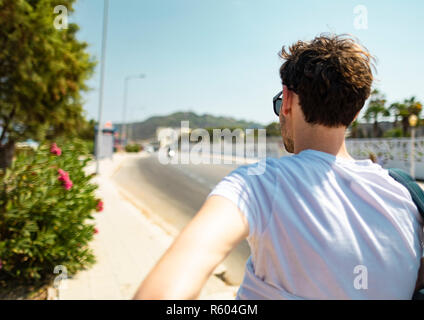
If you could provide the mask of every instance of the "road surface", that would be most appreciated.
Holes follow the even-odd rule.
[[[197,212],[214,186],[225,176],[238,166],[234,164],[186,164],[170,164],[164,165],[159,162],[156,153],[146,157],[128,159],[114,175],[114,180],[122,187],[133,196],[143,202],[154,214],[158,214],[163,220],[180,230],[186,225]],[[248,243],[244,241],[233,250],[223,263],[226,268],[225,280],[233,285],[239,285],[243,278],[245,263],[250,254]]]

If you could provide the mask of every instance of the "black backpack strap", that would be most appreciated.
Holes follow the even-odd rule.
[[[411,176],[404,171],[400,169],[396,168],[391,168],[387,170],[389,171],[390,176],[403,185],[407,188],[410,193],[412,198],[418,209],[424,220],[424,192],[418,184],[414,180]]]
[[[412,198],[418,209],[424,220],[424,192],[418,184],[414,180],[412,177],[402,170],[397,168],[389,168],[388,171],[390,176],[407,188],[410,193]],[[424,288],[414,293],[413,300],[424,300]]]

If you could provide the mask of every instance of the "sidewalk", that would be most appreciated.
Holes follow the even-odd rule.
[[[101,162],[101,175],[95,178],[95,182],[99,185],[98,195],[104,202],[104,212],[95,213],[95,223],[99,232],[91,243],[97,262],[91,269],[80,272],[74,277],[63,282],[58,294],[58,298],[66,300],[81,299],[131,299],[143,279],[173,241],[173,237],[167,233],[147,217],[142,214],[135,206],[120,194],[117,187],[111,178],[114,173],[128,157],[138,157],[144,155],[115,154],[113,160],[106,159]],[[228,286],[216,276],[212,276],[207,283],[201,294],[199,299],[234,299],[237,288]],[[90,170],[94,170],[94,164],[91,165]]]

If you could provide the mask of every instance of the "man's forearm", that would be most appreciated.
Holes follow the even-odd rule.
[[[134,298],[139,299],[195,299],[199,294],[202,288],[216,267],[240,241],[248,235],[248,224],[236,206],[228,200],[219,196],[211,196],[206,202],[199,212],[181,233],[143,282]]]
[[[176,299],[196,299],[205,283],[214,269],[211,271],[204,269],[203,257],[189,255],[189,248],[181,248],[177,240],[165,254],[151,272],[150,272],[141,285],[134,298],[135,299],[163,300]]]

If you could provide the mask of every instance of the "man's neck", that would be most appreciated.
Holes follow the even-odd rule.
[[[296,154],[304,150],[309,149],[315,150],[331,154],[336,156],[354,160],[348,153],[345,144],[345,135],[346,127],[330,128],[319,125],[308,125],[295,131],[294,140],[294,153]]]

